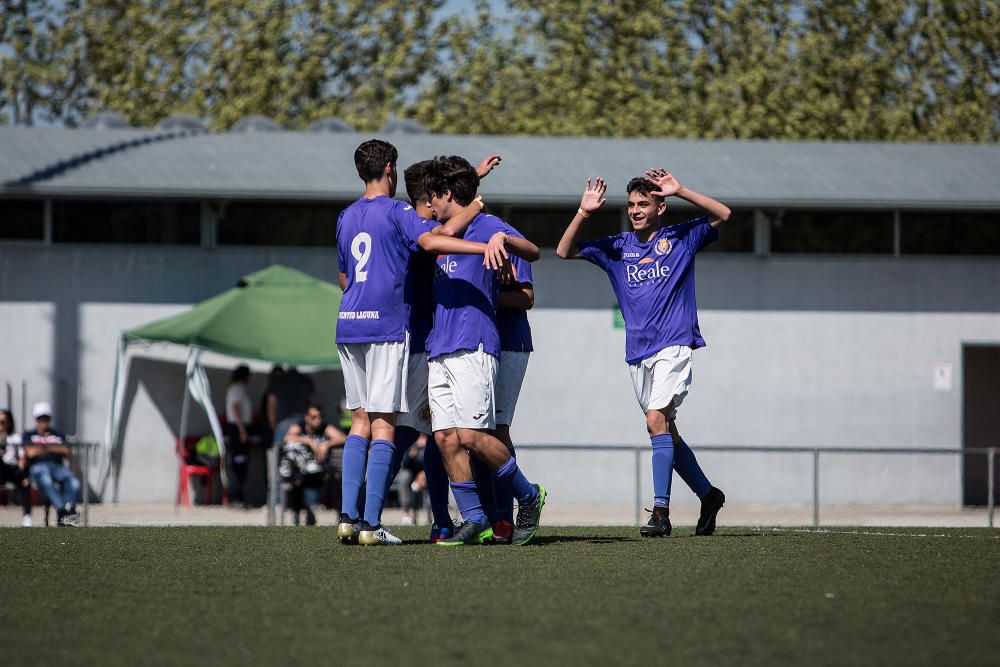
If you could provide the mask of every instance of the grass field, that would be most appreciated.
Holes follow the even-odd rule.
[[[398,548],[345,547],[335,542],[334,528],[190,528],[8,529],[0,530],[3,652],[15,664],[346,664],[499,663],[512,664],[845,665],[979,665],[1000,663],[1000,532],[985,530],[868,529],[825,533],[727,528],[710,538],[696,538],[683,526],[669,539],[643,540],[631,528],[546,528],[535,546],[443,549],[419,543],[426,529],[398,529],[397,534],[412,542]]]

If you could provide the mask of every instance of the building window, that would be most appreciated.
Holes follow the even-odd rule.
[[[733,210],[729,219],[719,227],[719,239],[706,247],[703,252],[717,252],[752,253],[754,249],[754,218],[752,209]],[[678,221],[688,220],[702,213],[686,209],[678,217]]]
[[[900,244],[902,254],[939,255],[1000,255],[1000,213],[963,213],[907,212],[903,211],[900,217]]]
[[[44,205],[42,201],[22,200],[0,200],[0,240],[36,240],[40,241],[44,239]]]
[[[889,211],[818,211],[785,210],[766,212],[771,221],[771,252],[776,253],[884,254],[892,254],[894,250],[893,212]]]
[[[196,245],[200,243],[200,204],[191,202],[109,202],[57,201],[53,204],[53,243],[143,244]]]
[[[220,245],[245,245],[327,247],[336,247],[336,224],[343,205],[307,204],[229,203],[219,221],[217,237]]]

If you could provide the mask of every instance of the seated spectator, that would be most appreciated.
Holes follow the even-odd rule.
[[[223,430],[227,449],[231,453],[233,474],[229,487],[229,503],[243,502],[247,506],[243,492],[245,487],[248,467],[250,436],[253,427],[252,420],[252,404],[247,388],[250,377],[250,368],[245,365],[239,365],[232,372],[225,399],[225,411],[227,422]]]
[[[323,421],[322,409],[317,405],[310,405],[305,411],[304,420],[289,427],[285,436],[279,471],[283,480],[290,485],[287,506],[293,511],[293,522],[298,526],[300,519],[300,512],[305,511],[307,525],[315,525],[316,519],[312,507],[318,504],[319,490],[323,485],[324,469],[323,462],[329,459],[342,459],[342,450],[346,437],[342,432]]]
[[[2,453],[2,463],[0,463],[0,485],[9,482],[14,485],[15,489],[21,500],[23,513],[22,526],[27,527],[32,527],[30,489],[30,483],[21,467],[19,460],[21,452],[20,437],[16,430],[13,414],[8,410],[0,410],[0,453]]]
[[[395,481],[395,485],[403,515],[401,522],[404,525],[414,525],[416,521],[416,514],[423,506],[423,499],[426,489],[426,482],[423,465],[423,454],[427,436],[421,433],[417,440],[406,453]]]
[[[76,504],[80,489],[80,483],[73,475],[67,463],[70,450],[63,435],[51,428],[52,408],[46,401],[34,404],[32,413],[35,419],[36,429],[23,433],[22,442],[24,467],[31,482],[39,488],[57,510],[59,526],[69,527],[78,525],[79,519],[76,508]]]
[[[315,387],[312,380],[298,371],[296,367],[292,366],[271,383],[267,401],[267,417],[274,434],[275,442],[284,442],[284,437],[291,425],[301,422],[306,411],[311,402]]]

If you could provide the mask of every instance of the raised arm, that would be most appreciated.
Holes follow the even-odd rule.
[[[730,218],[731,211],[728,207],[713,198],[696,192],[681,185],[671,173],[661,168],[645,171],[645,176],[658,187],[659,191],[651,193],[662,197],[675,196],[688,201],[709,214],[710,218],[709,224],[716,228]]]
[[[503,157],[499,154],[490,154],[479,163],[476,168],[476,172],[479,178],[482,179],[501,163]]]
[[[534,243],[523,238],[508,235],[502,231],[498,231],[489,240],[484,259],[484,265],[494,269],[502,269],[509,255],[513,254],[530,262],[536,261],[540,256],[539,248]]]
[[[431,233],[454,237],[461,237],[471,222],[485,207],[481,196],[477,196],[473,201],[445,223],[434,227]]]
[[[578,242],[583,223],[590,214],[603,206],[606,201],[605,195],[607,187],[605,180],[598,176],[592,181],[588,178],[578,211],[565,231],[557,246],[556,253],[562,259],[575,259],[579,257],[579,252]]]
[[[430,232],[425,232],[418,237],[417,241],[422,250],[426,252],[440,254],[463,254],[484,255],[487,249],[486,244],[453,238],[443,235],[434,234]]]

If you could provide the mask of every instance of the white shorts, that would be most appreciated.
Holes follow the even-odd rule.
[[[405,412],[407,408],[406,386],[408,369],[408,344],[408,333],[406,339],[400,342],[358,343],[337,344],[344,378],[346,395],[346,407],[350,409],[363,408],[368,412],[386,413]]]
[[[397,426],[408,426],[421,433],[431,434],[430,409],[428,395],[428,362],[426,353],[409,354],[406,390],[408,412],[400,413],[397,418]]]
[[[494,389],[497,373],[497,358],[483,351],[481,344],[477,350],[466,350],[438,356],[430,360],[428,389],[431,412],[432,427],[435,432],[452,428],[464,428],[480,430],[491,430],[495,428]]]
[[[497,425],[511,425],[519,395],[525,375],[530,353],[517,351],[502,351],[500,356],[495,393],[495,412]]]
[[[676,416],[676,411],[688,393],[692,380],[692,349],[687,346],[669,346],[637,364],[629,366],[636,397],[644,413],[650,410],[660,410],[672,405],[672,409],[668,417],[673,420]]]

